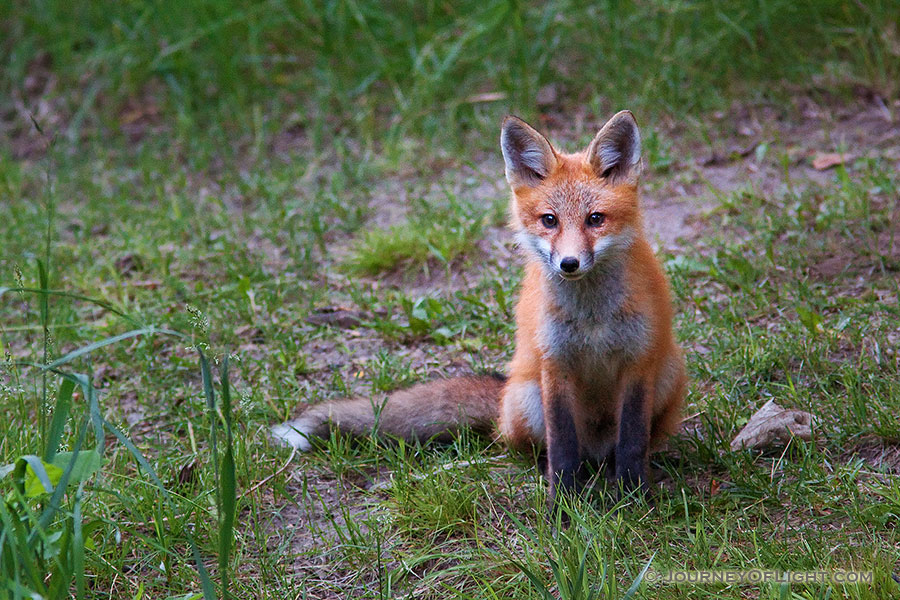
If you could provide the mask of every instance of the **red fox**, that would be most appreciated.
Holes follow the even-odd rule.
[[[647,487],[648,450],[677,428],[686,382],[683,358],[672,332],[672,311],[666,279],[644,235],[637,190],[641,166],[641,137],[632,112],[620,111],[605,124],[585,151],[573,154],[560,153],[537,131],[517,117],[505,117],[501,127],[501,149],[511,190],[511,226],[527,263],[516,312],[516,345],[507,376],[471,376],[426,383],[393,394],[380,406],[367,399],[340,400],[313,406],[296,419],[273,428],[273,435],[298,449],[309,450],[311,437],[323,437],[331,425],[348,434],[368,435],[372,430],[412,440],[447,439],[462,426],[497,434],[512,448],[526,450],[536,447],[545,449],[551,502],[560,491],[573,489],[583,462],[607,466],[626,491]]]

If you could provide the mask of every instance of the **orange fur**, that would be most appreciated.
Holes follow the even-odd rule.
[[[671,330],[672,312],[667,281],[644,235],[637,191],[640,137],[630,113],[619,113],[585,151],[574,154],[557,153],[542,136],[522,122],[512,118],[504,123],[504,149],[511,188],[511,225],[519,235],[528,261],[517,311],[516,351],[509,368],[510,382],[501,400],[499,432],[515,448],[530,443],[547,445],[551,487],[571,485],[573,466],[587,460],[621,463],[615,471],[627,486],[646,483],[646,460],[649,448],[669,435],[677,425],[686,381],[682,357]],[[539,382],[544,431],[530,424],[521,411],[506,406],[521,404],[521,399],[509,391],[513,382]],[[577,272],[566,273],[565,260],[579,264]],[[591,223],[594,214],[601,215],[598,226]]]

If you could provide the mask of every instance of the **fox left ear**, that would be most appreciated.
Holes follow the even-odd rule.
[[[548,140],[536,130],[519,118],[512,116],[507,116],[503,121],[501,131],[501,149],[506,168],[505,173],[508,181],[513,188],[521,186],[536,186],[551,173],[557,164],[556,155]]]
[[[640,172],[641,146],[641,138],[636,121],[632,113],[626,109],[614,115],[602,128],[591,143],[587,151],[587,159],[594,172],[600,177],[610,182],[617,182],[630,179],[635,181]]]

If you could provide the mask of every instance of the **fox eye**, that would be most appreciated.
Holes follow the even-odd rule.
[[[556,227],[557,223],[557,217],[552,214],[546,214],[541,217],[541,221],[543,225],[547,228],[552,228]]]
[[[587,224],[594,227],[599,226],[605,221],[605,216],[603,213],[595,212],[590,214],[587,220]]]

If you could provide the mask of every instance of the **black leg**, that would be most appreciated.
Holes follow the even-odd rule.
[[[647,408],[645,404],[647,400],[643,385],[637,382],[626,388],[619,426],[618,439],[615,452],[615,473],[617,481],[621,482],[623,491],[628,492],[638,488],[646,489],[648,484],[647,477],[647,466],[649,437],[648,424],[645,416]]]
[[[555,502],[558,492],[571,490],[575,487],[576,473],[580,464],[580,457],[577,436],[573,419],[564,397],[551,397],[546,408],[547,457],[548,467],[548,476],[550,483],[550,498],[551,504]]]
[[[616,431],[615,415],[612,413],[608,414],[604,414],[591,423],[594,437],[594,441],[589,443],[593,447],[606,448],[605,453],[601,456],[591,459],[591,463],[595,469],[603,478],[608,479],[612,478],[615,472],[615,451]]]
[[[546,448],[541,448],[539,452],[536,454],[535,458],[539,472],[549,479],[549,474],[547,452]]]

